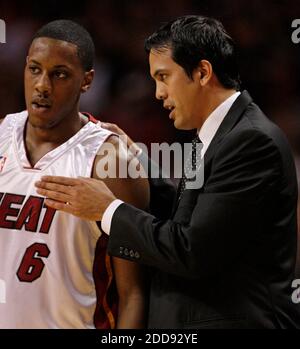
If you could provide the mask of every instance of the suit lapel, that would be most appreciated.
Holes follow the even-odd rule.
[[[241,117],[247,107],[252,101],[252,99],[246,90],[241,93],[241,94],[235,101],[222,122],[210,144],[204,156],[204,161],[205,167],[208,165],[214,154],[216,145],[220,142],[227,133],[234,127]]]
[[[223,138],[236,124],[240,119],[242,115],[247,107],[252,101],[252,99],[248,92],[244,90],[235,101],[222,122],[210,144],[204,156],[204,168],[205,176],[204,183],[206,183],[209,164],[215,152],[216,145],[220,142]],[[177,193],[177,197],[173,207],[173,215],[174,215],[179,203],[178,198],[178,191]]]

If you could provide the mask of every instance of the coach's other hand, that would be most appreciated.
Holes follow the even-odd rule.
[[[36,182],[37,192],[40,195],[46,197],[45,204],[51,208],[69,213],[86,220],[99,221],[102,219],[103,214],[110,203],[116,199],[112,192],[108,188],[101,180],[96,179],[79,177],[80,178],[72,178],[56,176],[43,176],[40,181]]]

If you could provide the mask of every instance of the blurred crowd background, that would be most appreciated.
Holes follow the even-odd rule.
[[[148,145],[152,142],[183,142],[189,139],[190,134],[180,131],[176,131],[168,118],[168,112],[163,110],[162,103],[154,100],[154,84],[150,78],[147,57],[143,48],[143,40],[162,23],[179,16],[187,14],[198,14],[212,16],[221,20],[236,42],[239,49],[240,71],[244,89],[247,89],[269,118],[279,125],[288,137],[293,150],[298,171],[298,178],[300,183],[300,44],[294,44],[291,39],[293,19],[300,18],[300,10],[299,1],[246,0],[154,0],[150,1],[124,0],[89,0],[80,2],[56,0],[28,1],[0,0],[0,18],[6,21],[6,44],[0,44],[0,116],[25,109],[23,90],[23,72],[27,50],[34,32],[42,25],[52,20],[62,18],[72,19],[83,25],[91,34],[95,42],[96,50],[96,59],[95,64],[96,76],[92,88],[82,99],[81,110],[90,112],[100,120],[117,123],[137,141],[142,142]],[[297,275],[300,276],[300,247],[299,256]],[[300,208],[297,215],[300,219]]]

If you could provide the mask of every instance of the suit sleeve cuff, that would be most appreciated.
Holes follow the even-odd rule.
[[[101,227],[104,232],[108,235],[110,234],[111,223],[112,221],[113,215],[118,207],[123,203],[123,201],[118,199],[116,199],[108,206],[103,215],[101,223]]]

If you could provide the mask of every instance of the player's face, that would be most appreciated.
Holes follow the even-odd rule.
[[[150,73],[156,83],[156,98],[162,100],[165,108],[170,110],[169,118],[174,121],[174,126],[178,129],[183,129],[188,130],[199,127],[199,112],[201,109],[201,88],[196,78],[193,80],[188,77],[183,68],[174,61],[171,56],[171,50],[167,49],[160,52],[151,50],[149,55]]]
[[[67,118],[71,118],[78,113],[78,103],[80,94],[88,89],[92,79],[92,72],[84,72],[77,54],[77,46],[68,42],[46,38],[37,38],[32,43],[29,50],[25,71],[25,94],[26,104],[29,115],[29,121],[32,126],[45,129],[51,128],[57,125],[63,120]]]

